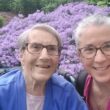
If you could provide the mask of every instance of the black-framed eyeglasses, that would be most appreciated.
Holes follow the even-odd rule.
[[[49,55],[59,55],[60,51],[59,47],[56,45],[44,45],[37,43],[27,43],[26,46],[27,51],[32,54],[37,54],[41,53],[42,49],[45,48],[46,48]]]
[[[84,58],[90,59],[95,57],[98,50],[99,50],[106,56],[110,56],[110,42],[108,43],[106,43],[101,46],[102,47],[96,48],[96,47],[92,45],[93,46],[82,47],[84,48],[79,48],[79,50],[81,54]]]

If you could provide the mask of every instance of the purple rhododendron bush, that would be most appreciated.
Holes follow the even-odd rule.
[[[27,16],[29,17],[24,18],[14,17],[9,24],[0,29],[0,66],[3,67],[10,67],[17,66],[19,65],[18,56],[17,38],[24,30],[37,23],[46,23],[52,26],[56,29],[57,29],[61,36],[62,42],[63,42],[63,46],[61,55],[61,59],[59,68],[60,68],[73,74],[76,72],[79,72],[83,67],[78,58],[75,47],[74,36],[72,38],[72,33],[74,33],[75,27],[76,27],[78,22],[82,19],[89,14],[96,13],[100,13],[106,15],[110,14],[110,7],[106,7],[102,8],[97,6],[91,5],[89,5],[85,3],[68,3],[70,4],[66,4],[63,6],[61,5],[56,9],[52,12],[48,13],[44,13],[43,11],[37,11],[34,13]]]

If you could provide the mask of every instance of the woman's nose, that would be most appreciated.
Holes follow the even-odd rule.
[[[49,56],[48,52],[46,48],[43,48],[41,52],[40,51],[40,56],[38,56],[42,59],[46,59],[50,57]]]
[[[96,62],[102,62],[106,60],[106,56],[103,54],[101,50],[98,50],[96,53],[94,60]]]

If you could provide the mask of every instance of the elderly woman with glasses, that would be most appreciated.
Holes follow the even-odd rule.
[[[22,69],[18,70],[13,70],[0,77],[0,110],[87,110],[87,106],[86,105],[73,86],[62,77],[57,74],[56,71],[57,68],[59,63],[59,59],[61,51],[61,41],[58,33],[55,29],[48,25],[44,24],[37,24],[20,35],[19,40],[19,61],[20,59]]]
[[[91,15],[81,21],[76,29],[75,33],[75,37],[76,45],[80,59],[88,73],[88,74],[85,85],[84,92],[85,101],[86,101],[89,107],[89,110],[110,110],[110,17],[105,16],[101,15]]]

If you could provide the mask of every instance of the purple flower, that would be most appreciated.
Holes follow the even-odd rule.
[[[83,66],[80,62],[76,51],[74,40],[74,38],[72,38],[72,31],[74,32],[75,27],[76,27],[78,22],[82,19],[89,14],[96,13],[100,13],[106,15],[110,14],[110,7],[100,7],[92,5],[87,5],[89,4],[82,2],[84,3],[70,3],[63,5],[61,5],[56,9],[52,12],[48,13],[44,13],[44,12],[39,10],[32,14],[29,14],[28,17],[24,18],[15,17],[11,20],[9,24],[0,29],[0,66],[4,67],[9,66],[7,67],[17,66],[19,65],[18,56],[17,39],[18,37],[24,30],[37,23],[47,23],[57,29],[61,36],[61,37],[63,44],[61,55],[59,68],[64,70],[72,74],[73,74],[80,71],[82,68],[83,70]]]

